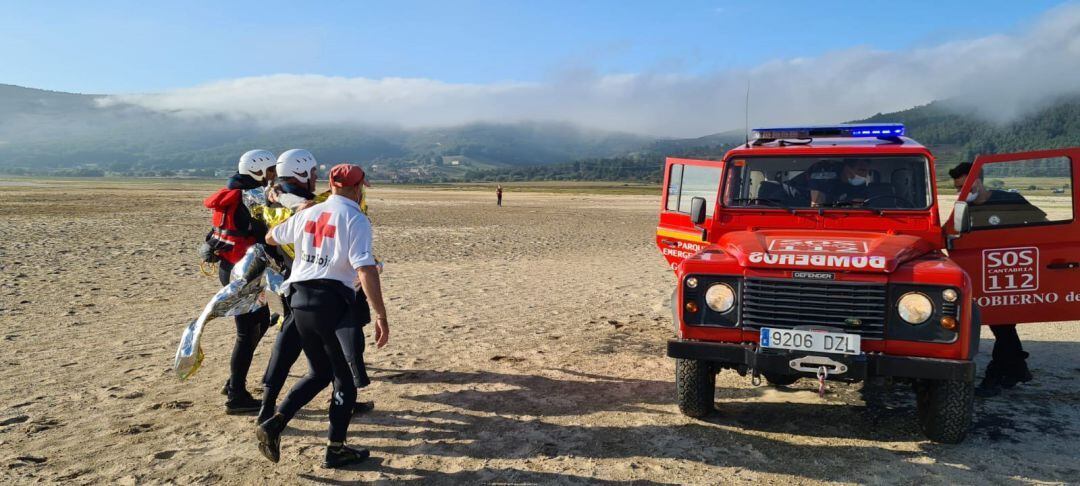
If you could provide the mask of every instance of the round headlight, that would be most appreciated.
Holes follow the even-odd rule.
[[[698,279],[694,277],[690,277],[686,279],[686,283],[687,287],[692,288],[696,288],[698,285]]]
[[[898,305],[898,311],[901,318],[909,324],[920,324],[928,320],[932,315],[934,311],[933,304],[929,298],[923,294],[915,292],[911,292],[903,295],[899,300]]]
[[[722,283],[711,285],[705,295],[705,301],[709,308],[716,312],[725,313],[729,311],[734,307],[735,301],[735,294],[733,290],[729,285]]]
[[[958,299],[958,294],[956,290],[949,288],[951,289],[946,289],[942,291],[942,296],[945,301],[950,302],[954,302]]]

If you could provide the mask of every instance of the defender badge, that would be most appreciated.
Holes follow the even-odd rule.
[[[792,278],[799,279],[828,280],[835,280],[835,273],[827,272],[796,271],[792,272]]]

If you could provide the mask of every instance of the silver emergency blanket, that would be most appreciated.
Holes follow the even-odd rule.
[[[242,193],[242,201],[245,206],[252,214],[256,214],[257,210],[259,206],[268,206],[268,202],[266,193],[263,187],[259,187],[252,189],[244,190]]]
[[[269,300],[278,299],[270,305],[279,308],[280,300],[279,294],[283,289],[284,280],[281,270],[267,254],[265,245],[257,244],[249,248],[242,259],[231,270],[229,284],[220,289],[210,300],[199,317],[187,325],[182,335],[175,359],[174,370],[180,379],[184,380],[193,375],[199,368],[204,357],[201,347],[201,335],[207,322],[219,317],[240,315],[252,312],[267,304]]]

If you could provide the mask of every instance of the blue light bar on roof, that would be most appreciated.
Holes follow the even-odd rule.
[[[757,128],[753,130],[753,140],[805,139],[809,139],[817,137],[836,137],[840,138],[871,137],[893,139],[903,136],[905,131],[904,125],[899,123],[888,123],[884,124],[848,124],[821,126],[766,128]]]

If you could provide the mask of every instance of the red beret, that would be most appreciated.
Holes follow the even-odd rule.
[[[329,174],[330,184],[333,187],[348,187],[360,184],[370,187],[370,185],[367,181],[363,170],[360,166],[351,164],[338,164],[331,169]]]

